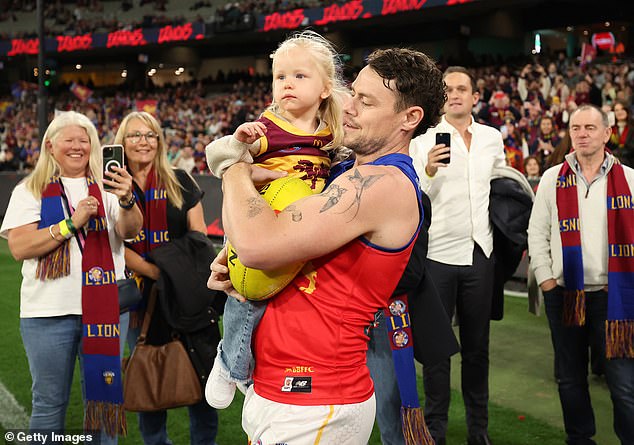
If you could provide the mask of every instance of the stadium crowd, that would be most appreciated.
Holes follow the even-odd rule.
[[[567,126],[570,113],[580,105],[590,103],[601,107],[612,117],[613,135],[607,145],[623,163],[630,166],[634,164],[634,133],[631,129],[634,80],[634,63],[598,63],[584,67],[562,56],[541,65],[528,63],[491,65],[472,69],[480,92],[480,102],[473,108],[479,122],[500,129],[503,135],[508,164],[523,172],[526,158],[535,158],[541,170],[561,162],[570,147]],[[127,111],[148,100],[154,101],[155,113],[165,130],[171,160],[186,166],[193,173],[207,173],[204,157],[204,147],[213,140],[233,132],[240,123],[256,119],[271,101],[270,80],[264,76],[245,73],[219,73],[217,78],[169,86],[151,91],[119,91],[114,93],[95,89],[90,97],[83,101],[61,88],[61,93],[48,100],[51,117],[55,110],[75,110],[87,114],[99,128],[101,141],[109,144],[114,138],[113,131]],[[39,155],[36,89],[17,85],[12,90],[12,94],[0,98],[0,171],[30,172]],[[219,83],[224,85],[224,92],[216,93]],[[355,70],[351,70],[348,77],[352,78]],[[178,160],[183,157],[194,161]]]
[[[169,25],[176,26],[188,22],[208,23],[213,29],[230,30],[237,25],[253,26],[257,15],[303,8],[312,8],[328,6],[334,3],[341,3],[341,0],[252,0],[245,2],[191,0],[170,4],[168,0],[123,0],[119,2],[103,2],[99,0],[84,0],[66,1],[58,0],[54,2],[46,2],[44,11],[45,29],[47,36],[51,37],[62,34],[67,35],[80,35],[92,32],[110,32],[140,28],[153,28]],[[0,22],[5,25],[0,33],[0,40],[15,38],[32,38],[37,36],[35,25],[36,4],[34,0],[23,1],[11,0],[0,1]],[[33,24],[32,29],[24,29],[16,25],[21,20]]]

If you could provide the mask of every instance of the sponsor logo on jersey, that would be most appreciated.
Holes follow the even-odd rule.
[[[282,392],[293,392],[312,393],[312,377],[301,376],[303,377],[285,377],[283,385],[281,389]]]

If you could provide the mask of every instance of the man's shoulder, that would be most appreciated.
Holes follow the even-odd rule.
[[[634,168],[621,164],[623,168],[624,174],[630,186],[632,193],[634,193]]]
[[[557,164],[550,167],[543,173],[542,178],[546,177],[551,178],[557,177],[562,167],[562,163],[558,164]]]
[[[484,124],[477,122],[474,121],[472,125],[477,132],[484,134],[491,137],[498,137],[498,135],[501,139],[501,132],[496,128],[492,126]]]

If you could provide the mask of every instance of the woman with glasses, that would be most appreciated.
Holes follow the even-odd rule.
[[[148,112],[131,112],[123,120],[115,136],[115,143],[124,145],[126,165],[133,178],[134,192],[144,216],[142,232],[131,242],[126,244],[125,255],[126,265],[139,279],[146,300],[153,283],[160,277],[160,268],[145,259],[151,250],[171,240],[182,237],[189,231],[206,232],[201,200],[202,192],[192,177],[183,170],[172,168],[167,157],[167,147],[162,130],[157,120]],[[218,420],[216,411],[203,401],[189,407],[191,444],[202,445],[214,445]],[[167,412],[163,411],[139,413],[139,429],[146,445],[171,445],[166,426]],[[171,340],[171,329],[161,316],[161,310],[154,310],[148,340],[151,344],[162,344]],[[139,333],[144,311],[143,307],[131,312],[129,342],[132,350]]]

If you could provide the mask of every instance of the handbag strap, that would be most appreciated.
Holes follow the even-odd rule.
[[[148,330],[149,328],[153,312],[154,311],[158,292],[157,287],[155,282],[151,289],[147,307],[143,319],[143,323],[141,331],[137,341],[138,344],[145,344]]]

